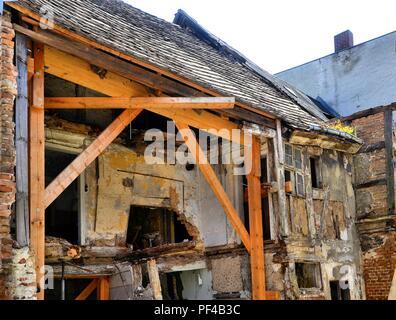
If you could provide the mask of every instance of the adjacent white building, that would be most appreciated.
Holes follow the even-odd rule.
[[[335,37],[336,52],[332,54],[279,73],[277,76],[293,85],[305,93],[325,104],[335,110],[340,116],[347,116],[363,110],[375,107],[388,105],[396,101],[396,31],[358,45],[353,46],[353,35],[349,30]]]

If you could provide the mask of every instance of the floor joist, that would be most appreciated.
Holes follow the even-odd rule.
[[[235,104],[235,98],[211,97],[193,98],[155,97],[131,97],[133,98],[125,97],[58,97],[54,98],[45,98],[45,108],[48,109],[134,109],[138,108],[149,109],[232,109]]]

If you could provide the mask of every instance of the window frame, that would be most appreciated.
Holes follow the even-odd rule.
[[[289,144],[290,143],[285,142],[284,147],[285,165],[286,166],[293,167],[294,165],[294,152],[293,145]],[[291,154],[289,157],[289,155],[286,151],[289,147],[291,150]],[[291,155],[291,163],[288,163],[288,160]]]
[[[289,143],[285,142],[285,162],[284,167],[285,175],[286,177],[286,171],[289,171],[291,176],[291,180],[293,187],[293,191],[289,194],[294,196],[303,197],[307,195],[305,190],[306,186],[304,170],[304,157],[303,148],[298,146],[293,145]],[[291,148],[291,154],[292,164],[288,163],[287,159],[291,157],[286,152],[286,148]],[[300,166],[297,166],[296,155],[297,150],[300,154],[300,162],[299,160]],[[299,179],[298,177],[301,177],[302,185],[300,189],[299,185],[301,184],[298,183]]]
[[[324,281],[323,276],[322,267],[321,263],[317,262],[307,261],[295,261],[294,265],[296,278],[298,287],[300,291],[311,290],[318,290],[323,291],[324,287]],[[300,285],[297,273],[297,265],[300,265],[305,266],[303,265],[315,266],[315,271],[314,276],[316,284],[320,286],[316,287],[312,287],[308,288],[300,287]]]

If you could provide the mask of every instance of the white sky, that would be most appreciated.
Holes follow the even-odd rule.
[[[254,0],[141,0],[123,0],[138,8],[169,21],[173,20],[175,14],[179,8],[184,10],[204,27],[268,71],[274,73],[287,69],[332,53],[334,49],[334,35],[349,29],[354,33],[355,45],[396,30],[396,0],[390,0]]]

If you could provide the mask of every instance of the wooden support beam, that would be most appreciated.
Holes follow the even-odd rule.
[[[65,80],[93,90],[95,90],[109,96],[116,97],[151,96],[149,89],[144,86],[126,78],[111,72],[107,72],[104,78],[92,66],[90,63],[74,56],[70,55],[51,47],[45,46],[45,59],[46,73],[50,74]]]
[[[182,134],[184,140],[200,169],[224,210],[234,228],[245,246],[247,251],[250,253],[251,247],[250,237],[246,229],[232,203],[213,169],[209,163],[207,158],[196,139],[194,134],[188,125],[182,122],[174,121],[178,129]]]
[[[78,178],[88,166],[112,143],[119,135],[142,111],[142,109],[127,109],[119,117],[115,119],[111,125],[92,143],[61,173],[59,175],[47,188],[45,192],[44,204],[46,209],[76,178]]]
[[[35,260],[38,292],[37,295],[38,300],[44,300],[44,288],[41,287],[41,283],[44,276],[43,272],[45,263],[45,213],[44,200],[45,178],[45,143],[44,120],[44,47],[39,44],[34,44],[34,70],[32,100],[32,104],[30,108],[30,173],[29,177],[30,183],[30,236],[31,248],[35,255]]]
[[[34,73],[34,59],[32,57],[28,57],[27,62],[28,76],[28,80],[31,81],[33,77]]]
[[[110,282],[109,277],[103,277],[99,279],[97,290],[97,299],[101,301],[106,301],[110,299]]]
[[[261,178],[261,154],[260,149],[261,147],[259,138],[253,137],[251,150],[245,149],[245,156],[247,161],[251,161],[252,165],[251,172],[247,175],[248,185],[248,194],[250,231],[251,249],[251,263],[252,285],[252,294],[253,300],[266,300],[265,263],[263,229],[262,208],[261,185],[260,176]]]
[[[99,279],[94,279],[77,297],[75,300],[78,301],[83,301],[87,299],[94,291],[94,290],[98,288],[98,285]]]
[[[278,291],[267,291],[266,294],[266,300],[274,301],[278,301],[281,300],[281,293]]]
[[[137,87],[133,82],[127,79],[110,72],[107,73],[105,78],[101,78],[91,70],[90,64],[80,59],[50,47],[45,47],[45,58],[46,72],[58,77],[112,97],[119,97],[146,96],[141,91],[142,87]],[[196,128],[206,131],[213,129],[218,131],[217,135],[227,140],[232,140],[232,130],[240,129],[240,126],[228,120],[204,110],[166,109],[153,109],[151,111],[167,118],[172,119],[186,123],[190,126]],[[241,141],[236,140],[232,142],[244,144],[243,138]]]
[[[283,138],[282,133],[282,124],[280,120],[277,120],[276,123],[277,140],[278,148],[278,159],[280,164],[283,165],[284,165],[285,161],[284,146]]]
[[[282,134],[282,126],[280,121],[277,121],[277,135],[274,139],[270,139],[269,144],[273,150],[274,159],[275,175],[278,185],[278,203],[279,209],[280,227],[280,231],[281,235],[287,237],[290,232],[290,228],[287,207],[287,200],[285,188],[285,173],[284,162],[285,158],[284,151],[284,144]]]
[[[29,245],[29,181],[28,140],[29,105],[28,96],[28,49],[27,44],[28,40],[24,35],[16,34],[16,62],[18,73],[17,83],[18,93],[15,105],[15,114],[16,130],[15,134],[16,156],[16,185],[17,189],[16,200],[16,222],[17,226],[16,230],[17,236],[17,240],[20,246],[24,247]]]
[[[147,262],[147,267],[150,281],[151,287],[153,291],[153,295],[155,300],[163,300],[161,285],[158,268],[157,265],[156,260],[152,259]]]
[[[105,97],[59,97],[55,98],[45,98],[45,108],[48,109],[134,109],[138,108],[149,109],[233,109],[235,102],[235,98],[210,97],[198,98],[183,98],[161,97],[146,97],[140,98],[118,97],[113,97],[109,98]]]

